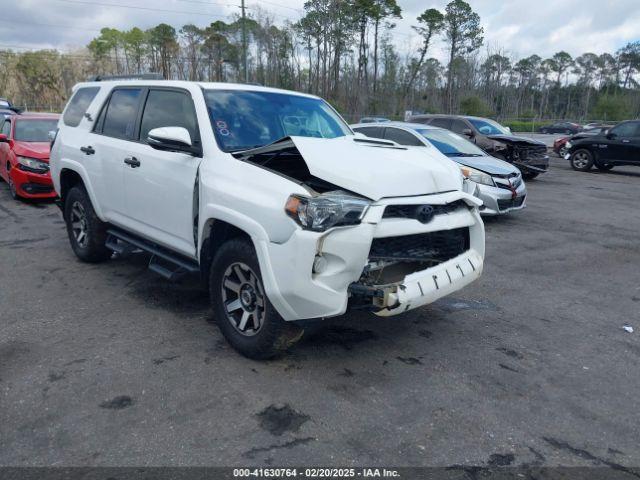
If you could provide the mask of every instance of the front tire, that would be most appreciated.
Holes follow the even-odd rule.
[[[107,235],[107,224],[97,217],[88,194],[82,186],[75,186],[66,194],[64,215],[71,247],[78,258],[83,262],[96,263],[109,259],[112,255],[112,251],[105,246]]]
[[[589,150],[583,149],[579,149],[572,154],[570,160],[571,167],[575,170],[585,172],[590,170],[593,165],[594,161],[593,154]]]
[[[13,180],[10,173],[8,175],[8,180],[9,192],[11,196],[14,200],[20,200],[20,197],[18,193],[17,194],[17,189]]]
[[[539,172],[524,172],[523,171],[522,176],[525,180],[532,180],[539,176]]]
[[[278,313],[267,298],[256,253],[252,244],[244,239],[231,239],[222,245],[216,253],[211,265],[209,282],[211,303],[216,321],[223,335],[236,350],[246,357],[258,360],[268,359],[281,354],[301,338],[303,331],[300,327],[284,320]]]

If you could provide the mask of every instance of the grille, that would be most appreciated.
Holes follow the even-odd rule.
[[[399,261],[428,261],[445,262],[469,249],[469,231],[468,227],[396,237],[377,238],[373,240],[369,256],[370,261],[388,260]]]
[[[418,208],[423,206],[423,204],[414,204],[410,205],[390,205],[386,207],[383,214],[383,218],[416,218],[416,212]],[[448,214],[466,206],[465,202],[461,200],[456,201],[448,204],[440,205],[431,205],[434,210],[434,215]]]
[[[518,197],[514,199],[506,199],[498,200],[498,206],[499,210],[505,210],[511,208],[519,207],[523,204],[525,196],[521,196],[523,197]]]

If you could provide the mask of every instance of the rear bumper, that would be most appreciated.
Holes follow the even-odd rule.
[[[9,172],[15,186],[17,192],[20,197],[27,198],[42,199],[55,198],[56,194],[53,188],[51,177],[49,172],[42,174],[38,174],[24,171],[14,166]]]

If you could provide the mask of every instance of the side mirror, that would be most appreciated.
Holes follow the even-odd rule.
[[[470,138],[473,138],[474,136],[474,132],[470,129],[464,129],[462,133],[466,136]]]
[[[147,141],[148,145],[157,150],[188,153],[194,155],[198,153],[198,149],[193,146],[191,137],[187,129],[180,127],[162,127],[150,130],[147,137]]]
[[[611,140],[616,138],[617,136],[617,134],[613,132],[609,131],[607,131],[606,136],[606,138]]]
[[[8,138],[6,134],[0,134],[0,143],[7,143],[9,142]]]

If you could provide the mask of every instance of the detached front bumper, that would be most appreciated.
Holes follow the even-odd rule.
[[[512,163],[517,167],[524,173],[546,173],[549,168],[549,156],[545,154],[546,155],[537,156],[532,158],[520,159],[514,159]]]
[[[320,233],[299,229],[284,243],[265,242],[258,246],[263,279],[270,301],[286,321],[336,316],[344,313],[356,295],[359,306],[383,315],[393,315],[424,305],[466,286],[482,273],[484,252],[484,226],[478,211],[480,200],[461,191],[439,194],[381,200],[368,208],[361,224],[350,227],[341,227]],[[392,282],[386,281],[376,284],[363,281],[365,268],[370,264],[370,253],[374,239],[393,239],[432,233],[453,231],[468,229],[468,248],[460,254],[434,265],[401,275]],[[384,209],[390,205],[446,205],[460,200],[468,206],[453,211],[437,215],[425,225],[414,218],[383,218]],[[370,296],[368,305],[361,302],[367,291],[378,292]]]
[[[476,280],[481,275],[483,268],[483,256],[471,249],[461,255],[441,264],[423,271],[408,275],[400,285],[395,287],[386,287],[386,305],[375,314],[381,316],[392,316],[431,303],[464,287]]]

